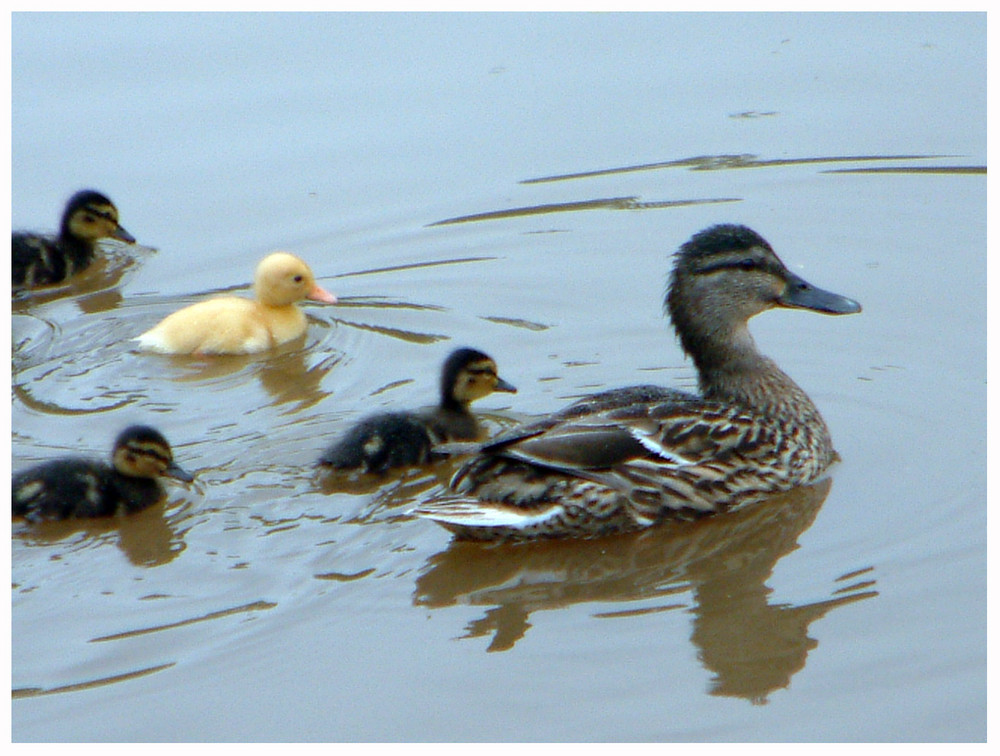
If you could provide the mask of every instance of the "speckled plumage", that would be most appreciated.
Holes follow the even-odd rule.
[[[699,232],[678,251],[665,304],[683,347],[697,366],[701,396],[655,386],[637,386],[594,394],[547,418],[500,435],[457,472],[451,483],[452,493],[415,509],[464,538],[484,540],[592,535],[637,530],[668,519],[688,519],[712,513],[817,480],[837,457],[826,425],[810,398],[771,360],[758,352],[747,327],[747,319],[771,307],[796,307],[834,314],[859,312],[857,302],[813,287],[787,270],[764,239],[744,226],[722,225]]]
[[[383,473],[392,468],[425,464],[432,460],[434,447],[443,443],[480,440],[483,431],[469,408],[470,403],[495,391],[514,392],[515,388],[498,376],[495,361],[478,350],[463,348],[451,353],[442,367],[439,406],[421,411],[383,413],[365,418],[351,428],[320,457],[320,465],[342,470],[355,470],[371,473]]]
[[[12,285],[18,289],[57,284],[87,268],[94,261],[97,241],[104,238],[112,238],[128,243],[137,241],[118,222],[118,210],[106,196],[93,190],[82,190],[71,197],[65,207],[58,236],[51,237],[31,232],[16,232],[12,234]]]
[[[193,478],[173,462],[171,447],[159,432],[147,426],[131,426],[120,434],[114,445],[111,465],[100,461],[76,458],[64,458],[51,460],[17,473],[12,480],[12,514],[33,521],[99,517],[136,512],[158,502],[165,493],[156,477],[165,475],[189,482]]]

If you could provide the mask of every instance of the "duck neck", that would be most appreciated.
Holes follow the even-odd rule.
[[[96,242],[82,238],[72,233],[65,224],[61,229],[57,241],[57,246],[73,264],[72,269],[76,271],[90,264],[95,255]]]
[[[700,339],[690,340],[684,345],[694,361],[698,371],[700,389],[704,398],[727,403],[737,403],[767,415],[794,418],[806,423],[825,425],[816,407],[805,392],[769,358],[759,352],[747,327],[744,323],[729,331],[704,334]]]
[[[469,403],[461,401],[457,398],[448,390],[442,391],[440,404],[439,406],[441,410],[462,414],[469,414]]]
[[[119,496],[119,505],[122,514],[134,512],[148,507],[156,503],[165,496],[165,491],[161,485],[156,479],[130,476],[117,471],[113,479],[113,484]]]
[[[430,415],[429,424],[440,442],[471,441],[481,440],[482,432],[478,422],[470,410],[470,404],[443,393],[441,404]]]

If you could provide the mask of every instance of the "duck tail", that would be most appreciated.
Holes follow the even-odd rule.
[[[558,504],[553,503],[540,507],[524,508],[501,503],[460,497],[442,497],[423,504],[411,510],[410,514],[429,519],[451,531],[461,538],[473,540],[497,540],[526,537],[545,532],[547,524],[559,515],[560,508]]]

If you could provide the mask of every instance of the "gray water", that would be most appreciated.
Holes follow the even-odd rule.
[[[157,424],[197,483],[170,486],[166,503],[125,520],[12,528],[12,733],[15,741],[192,740],[984,741],[986,732],[986,208],[986,14],[104,15],[13,14],[12,225],[53,230],[65,199],[78,188],[96,187],[115,199],[124,226],[150,249],[112,249],[108,263],[58,295],[15,302],[12,315],[12,468],[69,453],[106,456],[116,432],[133,421]],[[719,518],[614,538],[493,548],[453,542],[443,528],[405,514],[448,482],[448,463],[352,491],[332,489],[311,468],[320,451],[350,423],[371,412],[432,404],[441,360],[456,345],[487,350],[519,390],[477,403],[493,430],[555,410],[587,391],[650,381],[692,390],[695,377],[660,312],[670,254],[693,233],[716,222],[745,222],[766,237],[790,268],[815,284],[862,301],[863,313],[842,319],[782,310],[752,321],[757,343],[808,391],[826,416],[842,459],[829,481]],[[309,307],[309,335],[267,356],[203,359],[137,354],[129,341],[172,310],[222,289],[244,293],[257,259],[276,248],[302,255],[342,305]]]

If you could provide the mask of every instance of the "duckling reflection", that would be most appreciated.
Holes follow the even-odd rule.
[[[491,545],[452,541],[446,550],[431,558],[416,581],[414,604],[434,608],[465,604],[489,607],[482,617],[469,623],[465,638],[493,635],[488,651],[508,651],[529,630],[532,612],[557,609],[583,602],[644,602],[644,608],[596,613],[594,617],[603,621],[626,621],[659,599],[661,611],[687,609],[694,615],[692,639],[703,665],[715,675],[711,693],[762,702],[773,690],[786,686],[818,642],[807,635],[810,624],[834,608],[878,594],[867,586],[839,588],[826,600],[799,606],[768,603],[769,588],[765,585],[779,559],[796,549],[799,536],[812,524],[831,487],[828,479],[732,511],[726,518],[712,518],[593,541],[552,541]],[[685,600],[690,590],[693,606]]]
[[[168,357],[171,372],[169,378],[179,383],[195,382],[201,384],[212,384],[220,388],[236,388],[243,385],[249,376],[253,376],[270,397],[272,405],[293,404],[297,410],[313,406],[329,395],[330,391],[323,389],[325,377],[343,360],[343,353],[326,345],[321,352],[310,343],[287,343],[269,353],[266,357],[257,355],[172,355]]]
[[[120,307],[124,301],[121,290],[124,285],[138,270],[140,265],[155,249],[147,246],[131,245],[127,250],[111,246],[84,271],[59,284],[33,289],[15,289],[12,293],[12,308],[15,312],[38,308],[42,305],[71,297],[76,307],[85,315],[109,311]]]
[[[14,529],[12,536],[30,546],[49,546],[58,545],[71,550],[87,549],[114,542],[131,564],[141,567],[153,567],[166,564],[177,558],[186,548],[182,523],[190,506],[189,502],[161,501],[128,517],[108,518],[72,519],[39,522]]]

